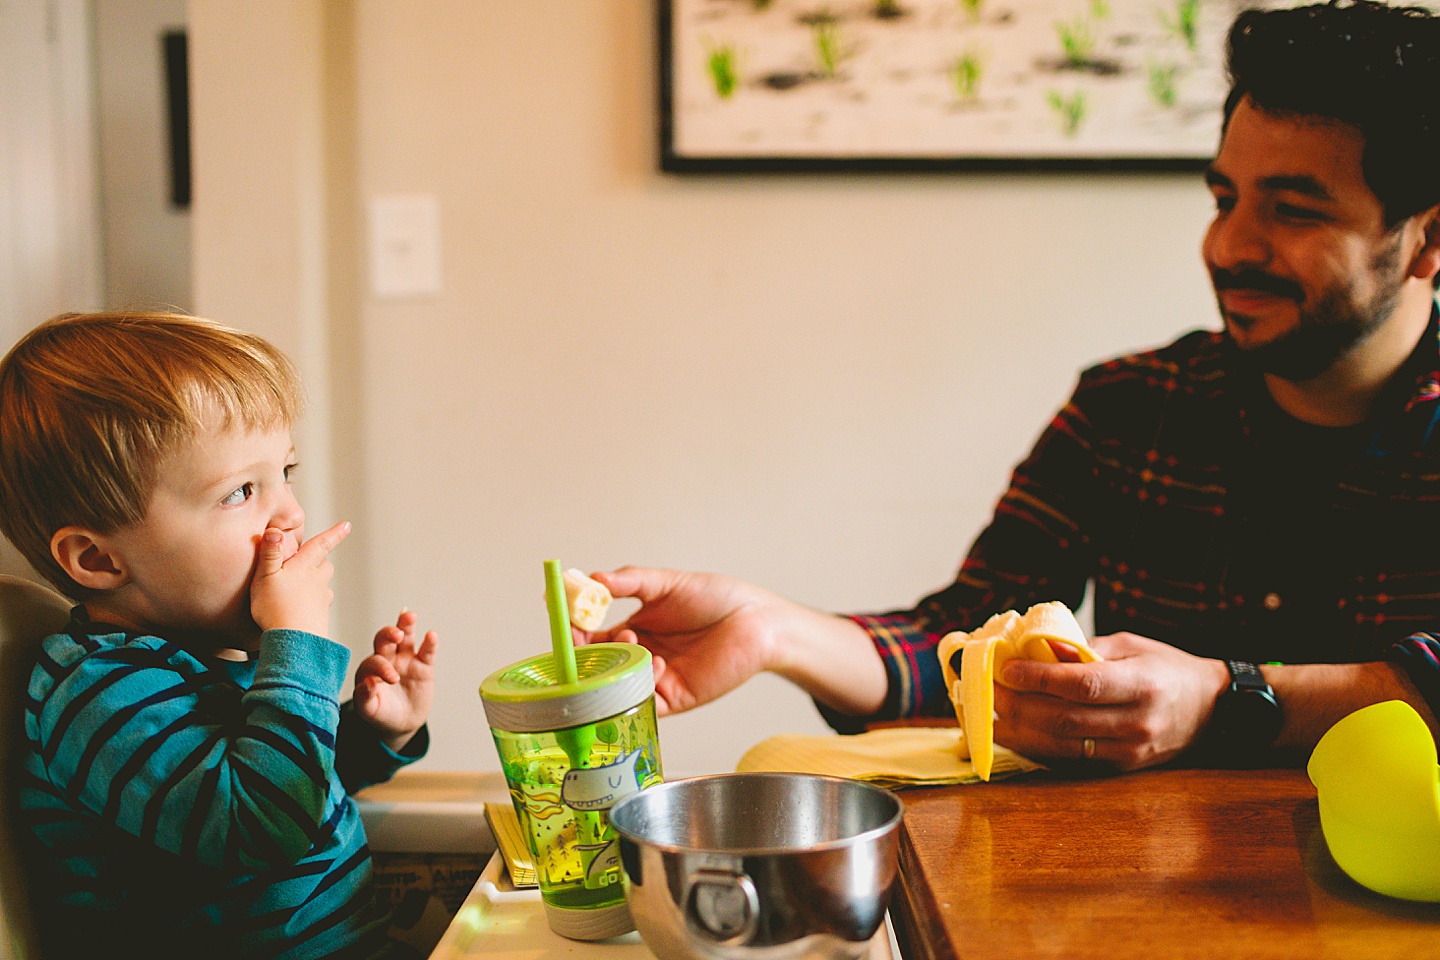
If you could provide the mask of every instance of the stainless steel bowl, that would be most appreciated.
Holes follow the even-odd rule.
[[[882,922],[897,869],[897,828],[903,816],[902,804],[892,792],[863,782],[804,774],[758,773],[719,775],[667,782],[625,798],[612,808],[608,818],[618,833],[631,915],[646,944],[662,960],[789,960],[801,957],[858,960]]]

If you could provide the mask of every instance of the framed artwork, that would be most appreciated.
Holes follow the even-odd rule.
[[[1224,38],[1242,0],[659,0],[662,168],[677,172],[766,170],[1077,169],[1112,168],[1189,170],[1202,168],[1214,154],[1227,84],[1223,68]]]

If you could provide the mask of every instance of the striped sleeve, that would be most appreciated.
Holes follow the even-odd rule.
[[[1440,718],[1440,635],[1429,633],[1417,633],[1390,648],[1388,655],[1389,660],[1404,669],[1434,715]]]
[[[840,712],[817,699],[813,701],[825,722],[839,734],[854,734],[864,732],[870,722],[904,716],[945,715],[938,707],[948,707],[948,698],[941,702],[933,697],[922,702],[926,690],[938,686],[943,692],[943,679],[934,649],[940,637],[927,634],[910,615],[877,615],[857,614],[848,617],[869,634],[879,653],[887,674],[887,691],[885,699],[876,714],[869,716],[851,716]]]
[[[378,731],[358,714],[352,701],[346,701],[341,708],[336,745],[335,769],[348,794],[352,795],[365,787],[387,781],[400,769],[423,758],[428,751],[429,741],[428,726],[422,726],[400,752],[392,751],[384,742]]]
[[[330,788],[339,713],[338,696],[348,664],[348,649],[322,637],[296,631],[268,631],[263,635],[253,683],[244,692],[174,645],[155,637],[94,638],[78,631],[50,638],[32,682],[27,726],[45,779],[75,808],[84,809],[149,845],[210,867],[247,873],[294,863],[327,837],[346,798]]]

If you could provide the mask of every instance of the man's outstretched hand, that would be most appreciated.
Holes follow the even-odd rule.
[[[580,635],[582,642],[606,641],[639,642],[650,650],[654,659],[657,711],[662,715],[684,711],[718,698],[775,663],[770,621],[782,599],[749,584],[719,575],[627,566],[614,571],[593,574],[615,597],[634,597],[643,604],[627,621],[608,631]]]

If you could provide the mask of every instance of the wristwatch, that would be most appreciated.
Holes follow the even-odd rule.
[[[1232,682],[1218,697],[1204,738],[1214,760],[1225,765],[1239,765],[1258,761],[1268,752],[1281,730],[1284,717],[1283,708],[1257,665],[1231,660],[1226,662]]]

